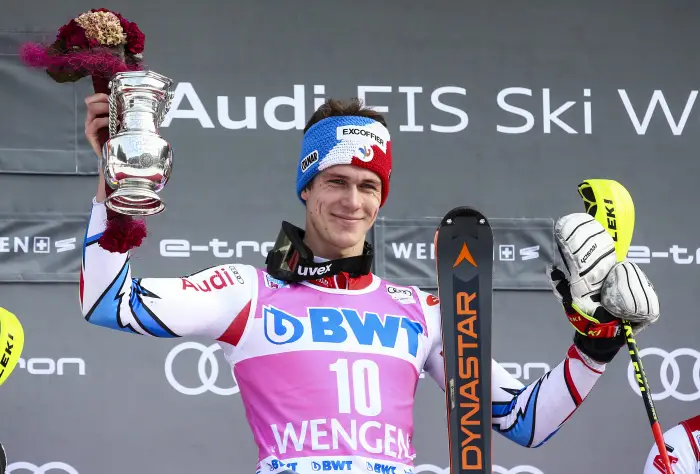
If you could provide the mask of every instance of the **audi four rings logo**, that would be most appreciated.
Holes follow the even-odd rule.
[[[11,474],[15,472],[18,474],[26,472],[34,474],[57,474],[61,473],[68,474],[79,474],[77,470],[68,464],[61,462],[50,462],[40,466],[27,462],[16,462],[8,465],[6,473]]]
[[[541,470],[533,466],[527,465],[519,465],[509,469],[497,465],[493,465],[492,474],[544,474]],[[438,466],[430,464],[424,464],[415,467],[413,470],[414,474],[424,473],[445,474],[450,474],[449,466],[443,469]]]
[[[232,395],[240,392],[238,387],[235,383],[232,387],[222,388],[216,385],[219,373],[218,361],[215,356],[215,352],[221,347],[216,343],[208,346],[195,342],[185,342],[175,347],[170,351],[165,360],[165,374],[168,381],[177,391],[185,395],[199,395],[207,392],[211,392],[218,395]],[[176,357],[182,352],[189,349],[194,350],[199,352],[199,358],[197,366],[197,371],[199,378],[199,385],[192,387],[188,387],[180,383],[175,377],[173,371],[173,364]]]
[[[660,384],[664,391],[657,393],[652,393],[652,400],[664,400],[670,396],[680,401],[694,401],[700,399],[700,352],[694,349],[688,348],[679,348],[669,352],[659,348],[650,347],[639,350],[640,358],[650,355],[658,356],[662,358],[662,362],[660,368],[660,380],[651,379],[649,386],[652,390]],[[692,379],[696,389],[694,393],[683,393],[677,390],[681,379],[680,375],[681,371],[678,362],[678,358],[683,356],[690,357],[694,362],[692,372]],[[641,396],[634,374],[634,368],[631,362],[628,368],[628,378],[630,385],[637,394]]]

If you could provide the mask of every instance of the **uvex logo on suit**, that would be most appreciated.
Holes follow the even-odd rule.
[[[332,264],[328,264],[323,266],[317,267],[306,267],[301,265],[297,267],[297,273],[302,276],[319,276],[324,274],[330,271]]]

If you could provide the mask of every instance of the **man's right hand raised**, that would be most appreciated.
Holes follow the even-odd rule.
[[[85,135],[91,146],[98,158],[102,156],[101,146],[99,142],[98,133],[101,129],[109,126],[109,110],[108,95],[103,93],[97,93],[86,97],[85,102],[87,108],[87,112],[85,122]],[[100,167],[99,176],[98,189],[96,195],[96,200],[101,203],[106,197],[104,177],[102,169]]]
[[[109,111],[108,94],[100,93],[86,97],[85,101],[87,108],[87,113],[85,123],[85,135],[97,156],[101,158],[102,152],[98,137],[98,133],[100,129],[108,127],[109,121]]]

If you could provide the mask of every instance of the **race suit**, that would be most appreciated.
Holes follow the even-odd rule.
[[[664,440],[674,474],[696,474],[700,473],[700,415],[683,421],[664,432]],[[643,474],[667,474],[657,447],[655,443],[649,453],[644,467]]]
[[[380,472],[411,473],[416,454],[412,443],[414,395],[423,370],[445,390],[439,303],[436,297],[415,287],[393,285],[372,274],[352,279],[344,273],[312,282],[290,283],[277,280],[265,272],[250,265],[228,264],[212,267],[184,277],[166,278],[132,278],[129,255],[107,252],[96,243],[105,229],[106,207],[94,200],[84,245],[80,283],[80,304],[87,322],[123,332],[158,337],[207,337],[219,342],[238,385],[247,419],[258,449],[258,471],[267,473],[341,470],[353,473]],[[524,447],[538,447],[548,440],[575,411],[603,373],[604,365],[586,362],[573,344],[560,364],[526,387],[496,362],[492,360],[492,429]]]

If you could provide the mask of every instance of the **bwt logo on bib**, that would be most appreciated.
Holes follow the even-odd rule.
[[[316,461],[312,462],[312,471],[336,471],[351,470],[352,466],[352,461],[348,460],[339,461],[333,460],[325,460],[320,463]]]
[[[367,470],[374,473],[381,474],[396,474],[396,467],[383,464],[367,462]]]
[[[270,470],[271,471],[279,469],[286,466],[290,470],[296,472],[297,468],[297,462],[290,462],[286,463],[282,461],[274,459],[267,463]]]
[[[323,307],[319,308],[313,307],[308,308],[308,330],[301,319],[273,306],[265,305],[263,311],[265,337],[270,342],[277,345],[290,344],[300,340],[303,336],[310,337],[312,342],[338,344],[343,343],[353,336],[359,344],[370,346],[374,344],[376,339],[384,348],[395,348],[400,330],[405,332],[408,352],[415,357],[418,349],[418,336],[423,333],[422,325],[403,316],[386,315],[381,319],[377,313],[367,312],[361,317],[357,310]]]

